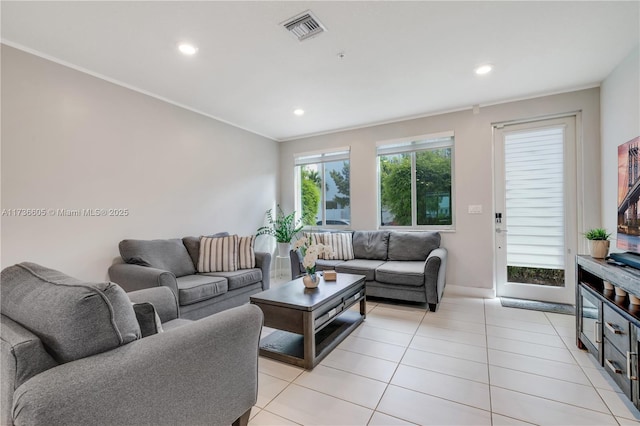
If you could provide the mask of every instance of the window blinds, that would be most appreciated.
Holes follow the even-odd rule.
[[[349,160],[350,152],[350,148],[349,147],[345,148],[340,148],[337,150],[329,152],[311,153],[299,154],[294,157],[295,166],[314,164],[338,161],[342,161]]]
[[[409,140],[389,142],[382,142],[377,145],[377,156],[398,154],[423,150],[428,150],[444,148],[453,146],[454,136],[452,132],[439,133],[441,134],[419,136]]]
[[[564,243],[564,127],[531,130],[524,132],[506,133],[504,141],[505,165],[506,214],[508,232],[507,237],[507,265],[534,268],[565,269]]]

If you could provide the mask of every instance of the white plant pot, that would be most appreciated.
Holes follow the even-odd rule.
[[[590,253],[591,257],[598,259],[603,259],[607,257],[609,250],[610,244],[610,240],[590,240]]]
[[[290,243],[279,243],[277,244],[278,248],[278,256],[283,257],[288,257],[289,255],[290,247],[291,247]]]

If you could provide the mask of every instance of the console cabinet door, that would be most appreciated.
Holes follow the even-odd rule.
[[[580,340],[583,344],[595,357],[602,366],[603,346],[602,311],[602,302],[599,298],[586,288],[580,285],[579,290],[578,310],[579,318],[578,317],[580,334],[579,333]]]

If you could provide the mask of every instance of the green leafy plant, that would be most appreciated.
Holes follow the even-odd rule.
[[[586,233],[584,233],[585,238],[589,240],[608,240],[611,234],[607,233],[606,229],[602,228],[596,228],[588,230]]]
[[[266,214],[267,216],[267,225],[261,227],[257,230],[256,235],[270,235],[276,238],[277,243],[290,243],[297,233],[301,231],[303,227],[300,223],[301,219],[295,220],[295,211],[287,215],[286,216],[278,204],[275,218],[273,214],[273,209],[269,209]]]

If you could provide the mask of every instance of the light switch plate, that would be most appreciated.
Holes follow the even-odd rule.
[[[482,214],[483,211],[482,206],[483,205],[469,205],[468,208],[468,213],[471,214]]]

